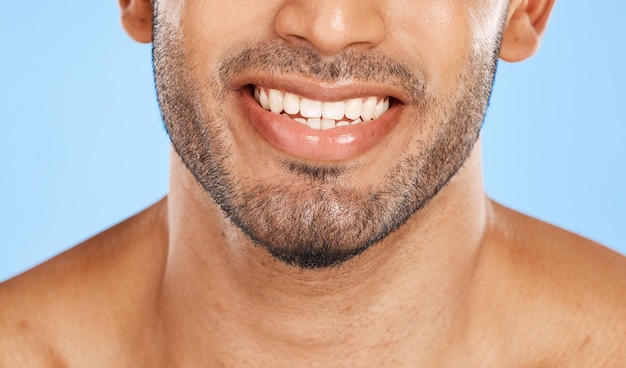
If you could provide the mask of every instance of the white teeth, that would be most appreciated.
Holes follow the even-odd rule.
[[[361,98],[354,98],[356,99],[351,99],[346,102],[345,113],[345,115],[348,119],[353,120],[359,118],[361,114],[363,103]]]
[[[323,105],[323,115],[322,113],[323,118],[338,120],[343,119],[346,108],[346,102],[339,102],[324,102]]]
[[[270,110],[274,113],[280,114],[283,110],[283,93],[277,90],[271,89],[269,91],[269,102]]]
[[[388,108],[388,99],[386,98],[378,102],[374,110],[374,112],[372,118],[374,119],[378,119]],[[387,101],[387,108],[385,108],[385,101]]]
[[[369,97],[363,104],[361,115],[361,119],[364,121],[369,121],[373,119],[374,111],[376,107],[377,103],[377,98],[375,97]]]
[[[306,125],[314,129],[323,130],[344,126],[357,124],[380,118],[390,107],[389,97],[380,99],[375,96],[348,99],[343,101],[333,101],[323,102],[304,98],[294,94],[280,91],[280,90],[256,87],[253,93],[254,98],[263,109],[288,117],[299,123]]]
[[[307,120],[307,124],[310,128],[314,129],[319,130],[321,129],[322,120],[318,118],[310,118]]]
[[[296,95],[290,93],[286,93],[284,99],[283,104],[284,102],[284,110],[286,113],[295,115],[296,113],[297,115],[300,110],[300,98]]]
[[[257,88],[255,88],[254,93],[254,97],[257,102],[261,101],[260,100],[260,93],[261,89]]]
[[[310,118],[321,118],[322,114],[323,103],[320,101],[310,100],[302,97],[300,104],[300,113],[303,117]]]
[[[258,101],[262,107],[266,110],[268,110],[270,109],[269,100],[267,95],[264,89],[261,89],[259,95],[259,101]]]
[[[323,118],[321,121],[321,130],[326,130],[331,129],[335,127],[335,121],[336,120]]]

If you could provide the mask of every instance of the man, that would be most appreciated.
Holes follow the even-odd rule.
[[[321,0],[217,1],[121,0],[122,22],[128,34],[139,42],[154,42],[155,79],[162,115],[172,142],[170,195],[145,211],[32,270],[0,286],[0,367],[299,367],[617,367],[626,365],[626,259],[599,245],[502,207],[485,197],[481,179],[480,132],[498,57],[515,62],[530,57],[537,49],[553,4],[552,0],[435,1]]]

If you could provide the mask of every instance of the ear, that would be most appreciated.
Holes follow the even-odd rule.
[[[121,13],[121,22],[124,29],[129,36],[135,40],[142,43],[148,43],[152,41],[152,5],[151,0],[119,0],[119,2]]]
[[[503,37],[500,57],[504,60],[512,62],[521,61],[531,56],[538,50],[541,40],[546,28],[551,11],[556,0],[511,0],[506,26]]]

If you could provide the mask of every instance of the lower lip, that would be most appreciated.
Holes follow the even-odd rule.
[[[320,130],[312,129],[285,116],[276,114],[265,110],[259,106],[247,89],[243,89],[241,93],[243,100],[244,109],[250,121],[263,138],[281,151],[299,158],[315,161],[341,161],[356,158],[380,143],[394,127],[401,109],[398,105],[393,106],[382,116],[375,120],[354,125],[339,127],[327,130]]]

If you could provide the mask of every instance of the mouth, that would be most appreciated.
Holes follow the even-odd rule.
[[[390,109],[390,97],[373,96],[352,98],[340,101],[325,101],[309,99],[295,94],[279,90],[256,86],[252,86],[254,99],[264,110],[287,117],[298,123],[315,130],[327,130],[377,120]]]
[[[398,99],[388,95],[378,94],[376,90],[355,86],[341,86],[330,88],[320,88],[310,84],[287,83],[285,88],[250,83],[239,91],[247,119],[261,136],[274,147],[292,156],[309,161],[342,161],[354,159],[381,144],[398,121],[404,104]]]

